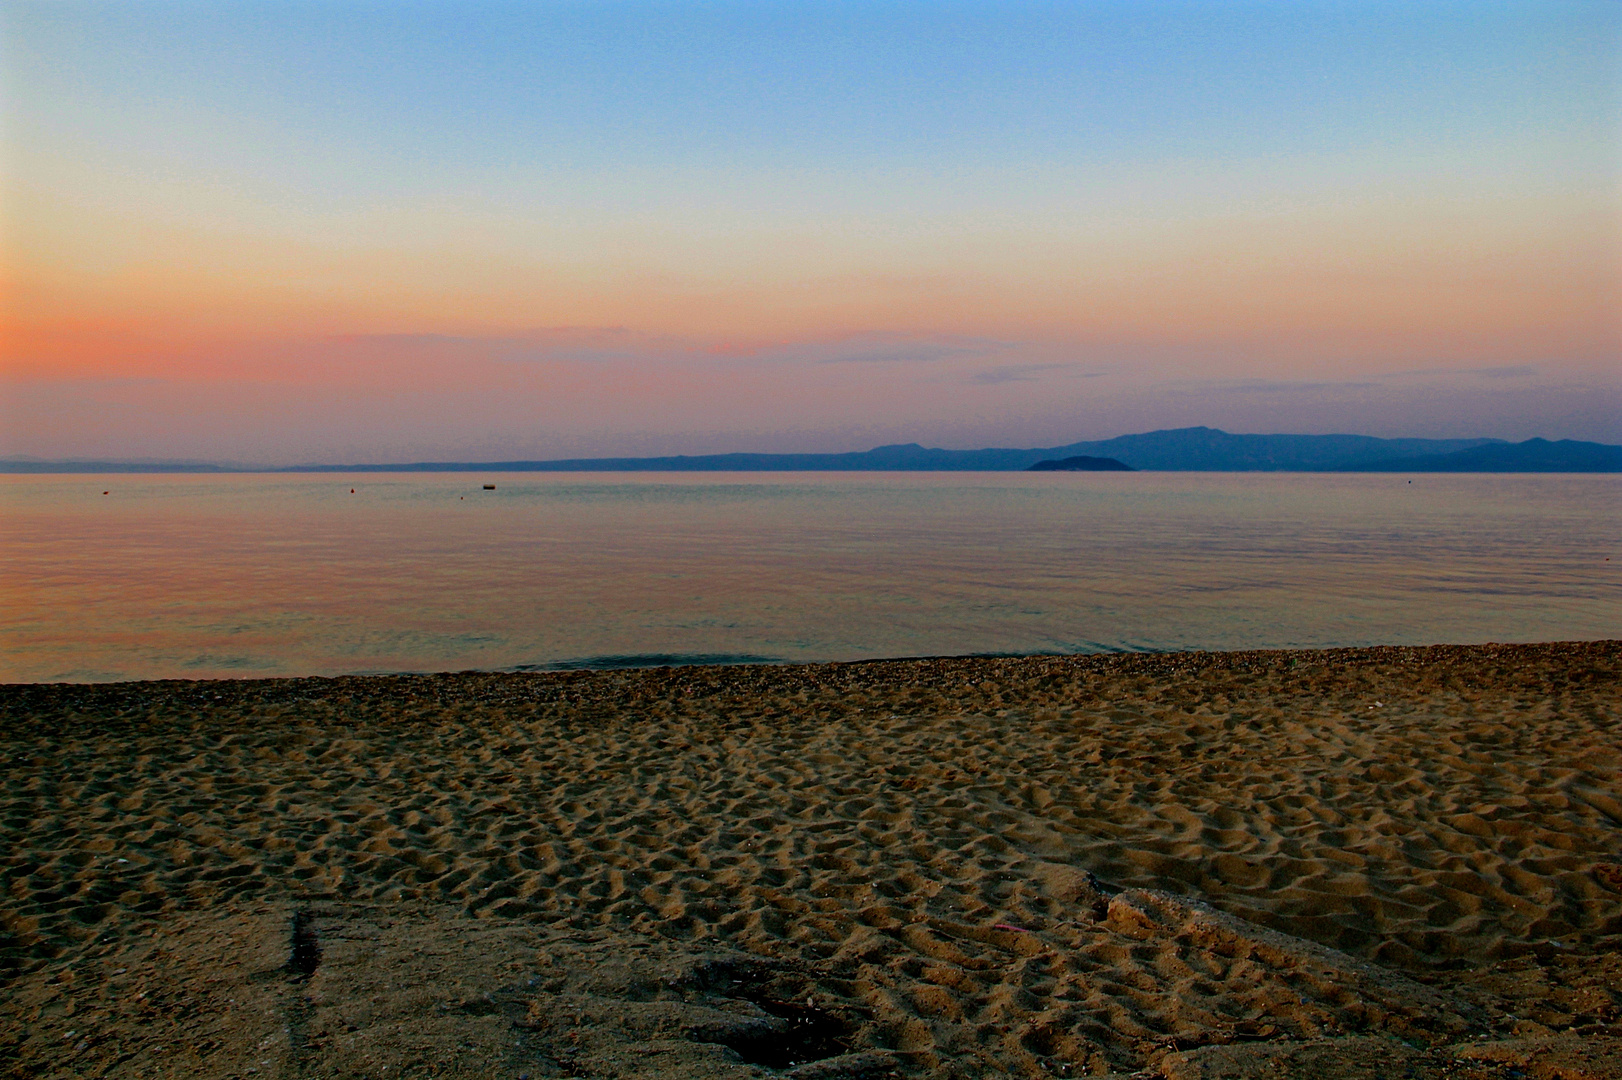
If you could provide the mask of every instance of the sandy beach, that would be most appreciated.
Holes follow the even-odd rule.
[[[1622,1077],[1622,641],[1533,645],[943,660],[622,671],[0,687],[5,844],[0,845],[0,1074],[10,1077],[990,1077]]]

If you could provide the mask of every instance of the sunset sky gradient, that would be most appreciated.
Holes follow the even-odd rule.
[[[4,323],[0,454],[286,463],[860,449],[881,443],[1038,446],[1197,423],[1239,430],[1622,440],[1622,8],[1614,3],[642,3],[2,2]]]

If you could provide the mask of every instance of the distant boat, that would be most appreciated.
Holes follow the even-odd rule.
[[[1055,460],[1043,460],[1029,466],[1025,471],[1137,471],[1115,458],[1095,457],[1082,455]]]
[[[494,484],[483,484],[483,490],[496,490],[496,485]]]

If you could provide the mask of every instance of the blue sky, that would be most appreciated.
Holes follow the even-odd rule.
[[[4,217],[11,311],[1,451],[296,458],[400,453],[845,448],[870,441],[1052,443],[1188,421],[1264,430],[1622,437],[1616,417],[1622,10],[1611,4],[942,4],[5,3]],[[509,341],[555,342],[560,334],[619,335],[611,360],[530,347],[522,378],[491,354]],[[1156,404],[1203,387],[1225,403],[1205,418]],[[353,404],[346,424],[305,405],[314,386]],[[875,340],[902,360],[831,369],[825,358],[871,354]],[[466,392],[444,419],[433,405]],[[939,342],[995,342],[977,352]]]

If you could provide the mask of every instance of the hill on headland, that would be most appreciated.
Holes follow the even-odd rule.
[[[1494,439],[1387,439],[1360,435],[1234,434],[1204,426],[1151,432],[1047,448],[930,449],[915,443],[882,446],[863,452],[795,454],[740,453],[643,457],[373,464],[314,464],[275,469],[253,469],[189,463],[150,464],[102,461],[42,461],[23,458],[0,462],[0,473],[181,472],[480,472],[971,471],[1026,471],[1042,463],[1081,458],[1112,460],[1127,469],[1161,471],[1427,472],[1622,472],[1622,446],[1586,442],[1533,439],[1517,444]]]
[[[1028,467],[1026,471],[1135,471],[1129,466],[1112,458],[1102,458],[1081,455],[1057,460],[1042,460]]]

